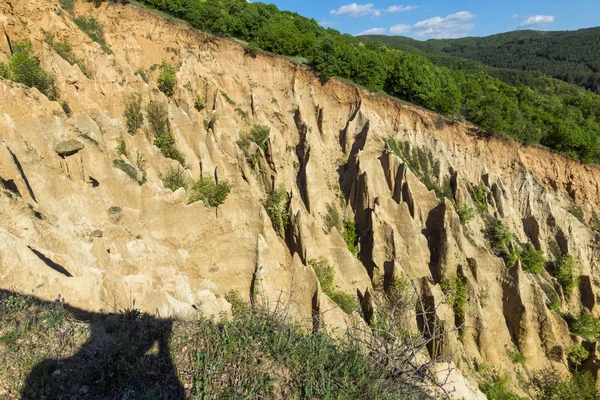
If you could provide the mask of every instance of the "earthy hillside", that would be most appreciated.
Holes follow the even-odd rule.
[[[57,297],[86,312],[106,313],[135,308],[162,318],[193,318],[231,312],[231,292],[252,304],[287,304],[295,320],[307,329],[322,330],[340,338],[348,324],[361,324],[372,304],[362,298],[366,291],[376,294],[403,281],[412,283],[430,312],[410,322],[417,330],[441,329],[444,337],[429,346],[429,356],[447,355],[470,383],[455,375],[453,398],[485,398],[475,387],[506,383],[518,395],[538,396],[533,380],[547,370],[566,380],[576,369],[598,374],[597,327],[600,256],[600,168],[534,146],[528,147],[507,139],[478,136],[478,129],[332,79],[324,86],[314,73],[285,59],[249,51],[234,42],[204,34],[131,5],[76,3],[71,14],[54,0],[11,0],[0,3],[0,61],[9,64],[26,40],[43,68],[56,77],[55,101],[37,89],[0,78],[0,288],[54,302]],[[139,94],[145,121],[137,132],[123,113],[134,109]],[[0,375],[0,393],[17,399],[14,383]],[[332,283],[323,279],[323,264],[332,266]],[[571,355],[580,343],[587,355],[579,360]],[[167,90],[172,71],[175,79],[174,91]],[[165,105],[168,119],[159,117]]]

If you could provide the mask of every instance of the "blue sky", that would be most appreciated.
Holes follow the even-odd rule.
[[[369,0],[362,2],[338,0],[261,0],[275,4],[281,9],[295,11],[302,15],[316,19],[321,25],[354,35],[362,33],[398,34],[421,40],[433,38],[452,38],[468,36],[484,36],[519,29],[554,30],[572,30],[600,25],[600,0],[509,0],[501,1],[479,0],[461,0],[455,1],[433,0],[402,2],[391,0]]]

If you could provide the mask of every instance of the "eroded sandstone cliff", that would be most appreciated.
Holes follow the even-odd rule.
[[[132,6],[76,4],[76,15],[94,15],[103,27],[110,55],[76,26],[57,1],[10,0],[0,3],[0,63],[10,57],[12,43],[29,39],[44,68],[56,75],[61,97],[71,107],[70,115],[35,89],[0,79],[0,176],[4,188],[0,197],[0,288],[53,300],[59,294],[75,306],[93,311],[109,311],[132,306],[163,316],[191,316],[197,310],[213,315],[231,308],[224,296],[233,289],[249,301],[276,300],[291,293],[294,316],[310,328],[318,311],[327,330],[343,329],[350,317],[322,292],[309,260],[324,258],[335,267],[335,286],[349,295],[375,289],[406,275],[413,281],[448,332],[442,346],[465,375],[475,377],[478,366],[484,363],[512,376],[516,390],[526,394],[528,388],[517,386],[543,368],[569,373],[564,355],[555,352],[582,340],[572,335],[561,313],[597,312],[596,299],[599,283],[594,277],[600,267],[599,233],[594,228],[594,210],[600,210],[600,170],[537,147],[525,147],[513,141],[477,136],[477,129],[355,87],[335,79],[324,85],[307,69],[280,57],[247,54],[238,43],[205,35]],[[185,157],[189,184],[204,172],[231,183],[232,189],[223,206],[207,209],[201,202],[189,204],[185,190],[166,190],[159,175],[178,163],[163,156],[148,135],[127,133],[123,115],[125,95],[139,92],[145,105],[151,100],[168,102],[169,122],[176,146]],[[520,262],[510,263],[495,255],[486,232],[496,218],[522,243],[543,251],[551,263],[568,253],[578,261],[579,284],[569,295],[546,269],[540,275],[524,272]],[[271,188],[284,188],[289,198],[290,223],[282,236],[275,231],[263,204]],[[261,153],[254,168],[236,142],[257,123],[271,127],[267,154]],[[328,231],[325,219],[334,207],[346,221],[356,221],[359,251],[357,258],[348,248],[338,226]],[[49,46],[42,28],[70,46],[91,67],[85,76],[78,64],[70,65]],[[465,283],[467,301],[461,313],[449,303],[440,282],[453,276]],[[157,66],[164,63],[177,67],[177,86],[169,99],[156,87]],[[84,144],[84,148],[70,155],[58,156],[55,146],[72,138]],[[129,164],[137,176],[147,176],[142,185],[115,166],[115,159]],[[592,355],[584,366],[597,374],[595,345],[583,343]],[[457,209],[474,213],[472,220],[462,224]],[[510,359],[516,350],[526,358],[522,365]],[[128,155],[115,152],[122,136]]]

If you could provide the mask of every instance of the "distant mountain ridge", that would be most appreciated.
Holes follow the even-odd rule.
[[[371,35],[358,37],[364,41],[376,41],[403,50],[415,49],[432,56],[439,55],[448,55],[477,61],[492,67],[523,70],[541,73],[585,88],[596,92],[600,92],[600,27],[570,31],[547,31],[520,30],[484,37],[472,37],[457,39],[435,39],[420,41],[405,37],[396,36]]]

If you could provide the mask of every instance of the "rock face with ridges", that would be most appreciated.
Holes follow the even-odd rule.
[[[15,185],[22,198],[0,190],[0,287],[52,300],[59,294],[75,306],[92,311],[125,309],[134,299],[136,307],[163,316],[189,316],[199,311],[213,315],[231,309],[225,295],[234,290],[248,301],[270,304],[286,301],[296,319],[306,327],[340,332],[357,314],[348,316],[323,293],[308,261],[323,258],[334,267],[336,288],[348,294],[372,293],[406,276],[436,309],[447,335],[443,347],[466,377],[475,377],[475,365],[487,363],[517,380],[532,377],[539,369],[552,368],[568,374],[565,362],[548,356],[557,346],[563,349],[573,343],[565,321],[548,307],[560,298],[562,312],[599,311],[595,306],[600,264],[599,234],[591,228],[593,212],[600,210],[600,169],[552,153],[540,147],[525,147],[505,139],[479,139],[469,124],[439,123],[439,116],[361,90],[334,79],[324,85],[309,70],[266,54],[248,57],[240,45],[173,24],[132,6],[103,5],[93,12],[103,26],[112,54],[106,54],[61,11],[57,1],[24,0],[0,7],[0,20],[11,41],[30,40],[44,67],[56,75],[61,97],[69,103],[73,115],[67,119],[58,102],[51,102],[36,90],[0,79],[0,178]],[[141,94],[144,105],[152,101],[168,103],[169,126],[193,180],[206,173],[231,183],[232,189],[225,203],[216,209],[187,203],[188,192],[166,190],[159,176],[178,163],[163,156],[147,135],[126,133],[123,97],[131,93]],[[549,272],[526,274],[518,262],[511,266],[493,253],[485,233],[490,219],[499,219],[521,243],[530,243],[553,261],[566,252],[579,261],[580,286],[566,295]],[[289,227],[276,232],[263,204],[272,187],[283,189],[288,194]],[[36,26],[42,27],[72,46],[75,53],[94,67],[91,78],[53,52]],[[255,147],[256,162],[251,165],[237,141],[258,124],[271,127],[267,154]],[[458,317],[441,289],[442,279],[456,276],[465,283],[467,299],[463,314]],[[334,207],[342,220],[356,221],[359,253],[353,256],[342,237],[343,226],[327,227],[326,217]],[[174,97],[166,98],[156,87],[156,67],[164,62],[178,67]],[[115,159],[127,164],[147,181],[134,180],[115,166]],[[506,351],[516,348],[526,357],[525,365],[515,367]],[[75,14],[86,15],[93,9],[89,4],[76,2]],[[456,210],[472,209],[472,219],[463,225]],[[115,150],[122,136],[128,151],[121,157]],[[68,272],[70,276],[49,267],[48,259]],[[205,100],[204,107],[194,107],[198,94]],[[568,211],[582,206],[582,219]],[[2,60],[9,58],[4,45],[0,46]],[[139,74],[140,69],[150,77],[147,84]],[[456,327],[468,326],[459,337]],[[77,134],[80,140],[63,141]]]

